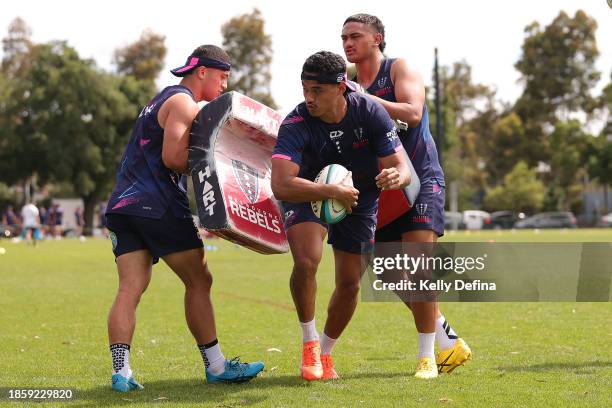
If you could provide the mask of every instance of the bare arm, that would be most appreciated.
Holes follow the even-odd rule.
[[[192,123],[198,112],[198,106],[189,95],[182,93],[178,93],[169,98],[162,106],[158,114],[158,120],[160,125],[164,130],[164,135],[162,149],[162,160],[165,166],[170,169],[182,173],[188,173],[188,158],[189,136]]]
[[[373,95],[369,96],[382,104],[393,120],[399,120],[406,123],[411,127],[417,126],[422,118],[422,114],[425,101],[425,90],[422,78],[416,71],[410,70],[404,59],[397,59],[393,64],[391,70],[391,77],[394,84],[395,91],[395,95],[397,102],[390,102]]]
[[[411,181],[411,176],[405,152],[402,150],[391,155],[381,158],[380,161],[383,169],[379,175],[375,178],[377,186],[383,190],[397,190],[406,187]]]
[[[297,177],[299,170],[299,166],[288,160],[273,158],[272,163],[271,185],[273,193],[277,199],[289,202],[302,202],[319,201],[331,198],[336,199],[346,208],[350,211],[351,207],[355,206],[358,198],[358,190],[343,182],[339,184],[319,184],[303,178]],[[349,179],[351,174],[349,173],[346,178]]]

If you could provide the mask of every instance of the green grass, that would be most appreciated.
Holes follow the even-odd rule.
[[[109,241],[91,239],[84,243],[73,240],[45,242],[35,248],[0,240],[7,253],[0,256],[0,387],[34,388],[67,387],[76,388],[76,399],[68,406],[182,406],[213,407],[270,406],[275,407],[332,406],[373,407],[383,406],[458,407],[573,406],[612,407],[612,359],[610,355],[612,311],[610,303],[455,303],[443,305],[443,313],[474,350],[474,362],[432,382],[416,381],[412,376],[416,360],[417,338],[411,316],[399,303],[360,303],[354,318],[334,350],[335,365],[343,379],[332,383],[303,383],[298,376],[300,334],[288,287],[291,263],[290,256],[261,256],[220,240],[210,241],[221,249],[207,254],[215,280],[213,294],[220,342],[227,357],[239,355],[245,360],[264,359],[267,371],[251,383],[237,386],[208,386],[204,383],[202,361],[184,321],[182,284],[162,262],[154,268],[153,280],[139,307],[137,328],[132,348],[131,364],[146,389],[139,393],[119,394],[110,391],[110,358],[106,334],[106,317],[118,283]],[[446,240],[547,241],[612,241],[612,230],[551,231],[487,232],[447,234]],[[320,330],[333,283],[331,251],[327,250],[318,275],[319,287],[317,317]],[[29,406],[7,402],[5,390],[0,406]],[[46,406],[61,406],[56,401]],[[275,347],[282,352],[266,351]]]
[[[506,230],[489,230],[467,231],[448,231],[442,239],[444,241],[469,242],[485,242],[489,241],[502,242],[517,242],[521,243],[538,242],[612,242],[612,228],[600,228],[598,229],[528,229]]]

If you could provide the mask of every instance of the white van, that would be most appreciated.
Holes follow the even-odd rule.
[[[466,229],[471,230],[479,230],[483,228],[486,223],[487,225],[490,221],[490,214],[487,212],[479,210],[467,210],[463,212],[463,220],[466,226]]]

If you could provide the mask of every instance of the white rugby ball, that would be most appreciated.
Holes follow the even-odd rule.
[[[329,199],[321,201],[312,201],[311,206],[315,216],[325,223],[330,224],[334,224],[340,222],[347,214],[347,209],[338,201],[334,199]],[[337,164],[331,164],[322,169],[314,180],[315,183],[324,184],[339,184],[346,176],[348,171],[344,166]],[[352,187],[352,178],[349,183]]]

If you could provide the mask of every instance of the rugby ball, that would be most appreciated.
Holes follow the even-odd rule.
[[[312,201],[311,206],[315,216],[325,223],[330,224],[334,224],[340,222],[347,214],[347,210],[341,203],[334,199],[329,199],[321,201]],[[325,167],[319,172],[314,181],[315,183],[322,184],[339,184],[346,176],[348,171],[344,166],[337,164],[332,164]],[[349,183],[352,187],[352,178]]]

